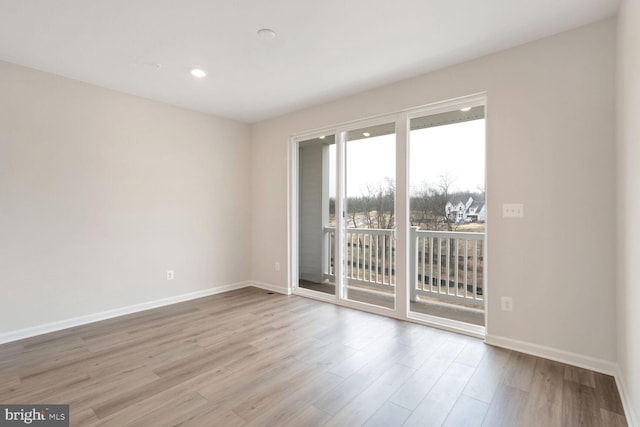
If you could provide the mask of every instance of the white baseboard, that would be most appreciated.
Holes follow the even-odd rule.
[[[622,402],[625,414],[627,421],[629,427],[640,427],[640,424],[634,410],[628,390],[624,377],[619,367],[616,367],[616,373],[614,376],[616,383]]]
[[[554,348],[498,336],[488,335],[484,338],[486,343],[492,345],[552,360],[570,365],[587,369],[613,376],[615,375],[618,369],[616,363],[600,359],[591,357]]]
[[[286,295],[290,295],[292,294],[291,289],[287,288],[286,289],[279,286],[262,282],[256,281],[251,281],[250,285],[258,288],[274,292]]]
[[[13,331],[6,332],[0,334],[0,344],[6,343],[82,325],[151,309],[221,293],[251,286],[251,282],[247,281],[217,287],[147,302],[101,312],[77,317]]]

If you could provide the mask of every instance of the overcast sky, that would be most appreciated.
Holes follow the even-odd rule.
[[[447,174],[453,179],[450,192],[463,191],[475,192],[484,187],[485,179],[485,119],[410,131],[410,186],[412,192],[424,183],[437,187],[440,175]],[[359,196],[366,191],[367,184],[375,187],[383,183],[386,176],[395,180],[395,134],[380,137],[368,138],[347,142],[347,196]],[[330,185],[332,198],[335,194],[335,166],[332,165]],[[335,156],[335,146],[332,146],[331,156]]]

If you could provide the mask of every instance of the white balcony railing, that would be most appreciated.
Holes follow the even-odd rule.
[[[395,240],[392,229],[372,229],[348,228],[346,238],[346,277],[349,283],[384,290],[392,290],[395,286]],[[329,264],[325,270],[328,279],[335,279],[334,255],[335,241],[335,227],[325,227],[329,254],[327,258]]]
[[[482,307],[484,303],[483,290],[484,246],[484,233],[425,231],[410,227],[410,253],[411,257],[410,288],[411,301],[416,301],[418,296]],[[395,272],[396,240],[391,229],[372,229],[348,228],[346,234],[346,278],[349,285],[363,286],[393,292],[396,284]],[[325,243],[328,253],[325,269],[325,278],[335,282],[334,254],[335,250],[335,227],[325,227]]]

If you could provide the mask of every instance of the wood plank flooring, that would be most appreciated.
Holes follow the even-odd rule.
[[[622,405],[613,378],[563,364],[485,345],[481,340],[294,296],[277,295],[253,288],[239,290],[40,336],[0,346],[0,404],[27,403],[70,404],[72,426],[81,426],[466,426],[626,426]]]

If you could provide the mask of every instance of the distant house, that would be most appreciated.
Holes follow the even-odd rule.
[[[473,197],[457,197],[447,202],[445,206],[445,213],[447,218],[451,221],[457,222],[465,220],[467,210],[473,202]]]
[[[457,197],[447,202],[445,206],[445,212],[446,216],[450,221],[457,222],[485,222],[486,218],[486,206],[484,200],[480,201],[474,201],[472,197]]]
[[[472,223],[473,222],[486,222],[486,205],[484,201],[475,201],[468,207],[466,217],[470,219]]]

